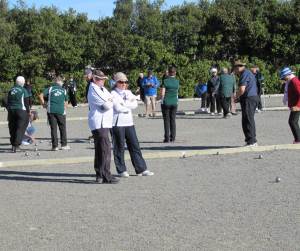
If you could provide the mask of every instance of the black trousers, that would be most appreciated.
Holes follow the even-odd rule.
[[[124,157],[125,147],[125,140],[127,145],[130,156],[132,164],[135,169],[136,174],[139,174],[143,172],[147,169],[146,163],[142,155],[134,126],[130,126],[120,127],[115,126],[112,130],[113,134],[113,146],[114,160],[118,174],[125,172],[127,170]]]
[[[29,116],[27,112],[28,111],[20,110],[8,110],[8,122],[10,137],[10,141],[11,145],[16,147],[20,145],[21,145],[22,139],[23,137],[29,122]]]
[[[221,105],[220,99],[218,98],[216,94],[210,94],[209,98],[210,110],[211,113],[216,113],[214,112],[220,113],[222,108]],[[217,107],[217,112],[216,110]]]
[[[221,106],[223,110],[223,115],[226,116],[229,112],[230,111],[231,97],[220,96],[219,98],[220,100]]]
[[[167,141],[175,141],[176,135],[176,119],[177,105],[168,105],[162,104],[161,107],[162,112],[163,116],[164,124],[164,140]]]
[[[258,102],[257,107],[260,111],[261,110],[263,109],[262,105],[261,94],[259,94],[258,97]]]
[[[209,106],[209,100],[206,92],[202,94],[201,97],[201,108],[208,108]]]
[[[67,144],[66,122],[66,116],[64,115],[52,113],[47,113],[48,117],[49,124],[51,129],[51,133],[52,147],[57,147],[58,145],[57,126],[58,126],[60,132],[61,146],[66,146]]]
[[[110,171],[111,155],[111,145],[109,139],[109,128],[102,128],[91,131],[93,135],[94,141],[95,150],[94,163],[94,169],[96,173],[96,176],[101,178],[106,182],[110,182],[112,178],[112,176]]]
[[[242,98],[240,102],[241,103],[242,115],[242,126],[245,137],[245,142],[248,144],[253,144],[257,142],[256,137],[256,130],[254,117],[255,113],[255,110],[257,106],[258,101],[258,97],[256,96],[252,96],[250,97]]]
[[[288,122],[294,137],[295,142],[300,142],[300,134],[299,121],[300,111],[291,111]]]
[[[76,94],[75,90],[74,92],[72,91],[69,92],[70,97],[70,101],[73,107],[77,106],[77,101]]]

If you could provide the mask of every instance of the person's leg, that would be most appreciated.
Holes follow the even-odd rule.
[[[55,115],[58,125],[60,133],[61,145],[62,147],[67,145],[67,140],[66,123],[66,117],[65,115],[55,114]]]
[[[16,121],[17,125],[15,139],[14,145],[17,146],[21,145],[23,136],[24,136],[25,132],[29,122],[29,116],[27,112],[22,110],[18,110],[16,111],[17,119]]]
[[[221,100],[220,96],[218,95],[216,95],[215,100],[216,98],[216,103],[217,113],[220,113],[218,114],[222,113]]]
[[[230,112],[229,113],[229,108],[231,100],[231,97],[224,97],[223,104],[222,109],[223,107],[223,112],[224,116],[227,116]]]
[[[226,114],[227,109],[226,111],[226,98],[223,96],[218,97],[220,98],[220,104],[223,110],[223,112],[224,118],[226,116],[228,112]]]
[[[170,131],[171,133],[170,135],[170,139],[173,143],[175,141],[176,137],[176,119],[177,105],[173,105],[171,106],[170,107]]]
[[[242,114],[242,128],[245,138],[245,142],[248,143],[249,137],[248,139],[247,123],[248,123],[246,111],[246,105],[245,100],[241,100],[240,102]]]
[[[150,112],[151,104],[150,96],[145,96],[145,100],[146,110],[146,116],[149,116]]]
[[[93,131],[94,140],[95,144],[95,149],[97,156],[97,163],[95,158],[95,165],[94,165],[96,172],[97,175],[99,175],[98,177],[102,178],[104,182],[109,182],[112,180],[112,176],[110,171],[111,153],[111,145],[109,139],[109,129],[107,128],[102,128]]]
[[[232,94],[231,99],[230,106],[230,110],[232,114],[236,114],[236,107],[235,98],[235,94]]]
[[[247,144],[253,144],[257,142],[256,137],[256,130],[254,117],[255,115],[255,110],[257,106],[257,97],[249,97],[245,99],[245,122],[246,134]]]
[[[74,105],[75,107],[79,104],[77,104],[77,100],[76,91],[74,91]]]
[[[258,110],[262,110],[263,107],[262,106],[261,94],[259,94],[258,97],[258,105],[257,106]]]
[[[142,152],[141,152],[138,140],[134,126],[128,126],[130,127],[125,127],[125,134],[126,142],[131,159],[132,165],[134,166],[136,174],[139,174],[143,172],[147,169],[146,163],[142,155]]]
[[[113,136],[113,147],[114,161],[118,174],[125,172],[127,170],[124,157],[125,147],[125,127],[114,127],[112,128]]]
[[[212,94],[210,94],[210,111],[211,113],[215,113],[215,96]]]
[[[16,132],[17,126],[15,112],[14,110],[10,110],[9,112],[8,110],[8,124],[10,136],[10,142],[12,146],[16,146],[15,143]]]
[[[47,113],[49,123],[51,131],[52,148],[54,148],[58,147],[57,129],[57,121],[54,114],[50,113]]]
[[[156,96],[152,96],[151,99],[152,114],[153,118],[156,114],[155,111],[156,113]]]
[[[170,138],[170,130],[169,132],[170,124],[170,119],[169,112],[170,114],[169,106],[162,104],[161,107],[163,116],[164,126],[164,142],[169,142]]]
[[[299,120],[300,112],[298,111],[291,111],[289,118],[289,125],[291,130],[294,137],[294,141],[296,142],[300,142],[300,135]]]

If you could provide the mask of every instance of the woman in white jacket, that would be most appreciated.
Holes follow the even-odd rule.
[[[112,130],[113,134],[113,146],[114,160],[116,167],[118,173],[120,177],[129,177],[125,163],[124,155],[125,149],[125,140],[127,145],[131,159],[131,161],[135,169],[136,174],[140,176],[150,176],[154,174],[148,170],[144,159],[141,152],[133,121],[133,118],[131,110],[137,108],[137,100],[136,96],[132,94],[131,90],[127,90],[128,84],[128,80],[125,74],[121,72],[119,72],[114,75],[115,84],[113,90],[111,94],[113,97],[113,126]]]

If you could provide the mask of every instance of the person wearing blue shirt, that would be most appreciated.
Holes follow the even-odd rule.
[[[256,130],[254,117],[256,108],[258,103],[257,88],[256,79],[254,75],[251,71],[246,68],[246,64],[239,60],[236,61],[234,66],[237,73],[240,77],[239,82],[239,87],[236,99],[236,102],[240,101],[242,112],[242,126],[245,137],[246,146],[257,146],[256,134]]]
[[[202,82],[201,79],[197,85],[196,84],[195,91],[196,95],[201,98],[201,106],[200,110],[197,111],[201,112],[208,112],[209,105],[209,101],[207,95],[207,82]]]
[[[157,78],[153,75],[153,71],[150,69],[149,68],[147,76],[143,78],[142,86],[144,89],[145,98],[146,110],[146,116],[151,116],[151,114],[154,118],[155,114],[156,104],[157,90],[159,86],[159,82]]]

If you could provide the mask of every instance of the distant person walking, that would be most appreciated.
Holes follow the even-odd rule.
[[[93,135],[95,148],[94,167],[96,174],[96,183],[109,183],[114,184],[119,182],[119,179],[115,178],[110,172],[111,156],[111,144],[109,140],[109,132],[112,127],[113,117],[113,97],[110,93],[104,86],[105,81],[109,78],[100,70],[95,70],[93,74],[93,82],[90,83],[88,94],[88,100],[90,111],[89,109],[88,120],[89,127]]]
[[[68,150],[71,148],[67,144],[66,118],[66,110],[68,99],[67,91],[63,87],[63,79],[61,76],[57,76],[53,84],[49,87],[44,90],[39,96],[41,105],[47,109],[47,114],[49,125],[50,125],[51,133],[52,151],[56,151],[59,150],[58,146],[58,142],[57,127],[59,128],[60,134],[61,150]]]
[[[146,112],[146,116],[152,116],[154,117],[156,113],[155,114],[156,104],[157,90],[159,86],[159,82],[157,78],[153,75],[153,71],[150,69],[149,69],[147,74],[148,75],[144,77],[143,82],[143,86],[145,93]]]
[[[223,111],[223,114],[224,118],[228,118],[231,115],[230,110],[230,104],[232,95],[235,93],[235,80],[234,76],[228,73],[228,68],[225,67],[221,69],[221,74],[219,78],[220,83],[219,88],[218,94]]]
[[[164,138],[163,142],[166,143],[172,141],[170,142],[175,142],[176,136],[176,115],[178,104],[178,99],[179,81],[176,77],[176,68],[174,67],[170,67],[168,71],[169,73],[168,77],[163,80],[162,85],[162,102],[161,107],[163,116],[164,126]]]
[[[72,106],[76,108],[78,106],[77,103],[77,99],[76,95],[77,91],[77,84],[75,80],[74,80],[72,76],[69,81],[68,90],[69,88],[68,92],[69,90],[68,94],[69,92],[69,98]]]
[[[238,92],[235,100],[240,102],[242,111],[242,126],[245,137],[246,146],[257,146],[256,131],[254,116],[258,101],[257,90],[256,79],[254,75],[251,71],[246,68],[246,64],[239,60],[235,62],[234,66],[237,73],[240,77],[239,79]]]
[[[18,76],[16,79],[16,84],[9,90],[7,100],[8,120],[8,124],[10,136],[10,142],[12,146],[12,152],[14,153],[20,150],[20,146],[26,129],[29,121],[30,108],[29,105],[29,98],[30,96],[25,88],[24,89],[25,80],[23,76]]]
[[[136,109],[138,105],[137,102],[137,98],[128,88],[128,80],[126,74],[119,72],[114,75],[115,85],[111,93],[113,97],[113,106],[114,110],[113,121],[113,126],[112,130],[113,134],[113,144],[114,160],[116,167],[118,173],[120,177],[128,178],[129,176],[125,162],[125,141],[127,146],[130,155],[131,161],[137,175],[140,176],[151,176],[155,174],[147,170],[147,166],[142,154],[139,143],[136,133],[131,110]]]
[[[286,67],[281,70],[280,75],[280,79],[286,81],[287,96],[288,106],[290,109],[290,114],[288,122],[294,137],[294,144],[299,144],[300,142],[300,130],[299,126],[300,108],[300,82],[299,78],[296,77],[294,72],[288,67]]]

